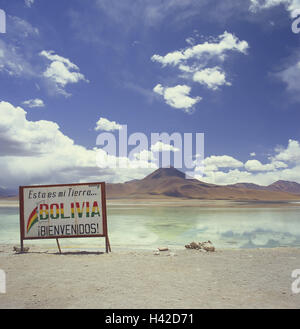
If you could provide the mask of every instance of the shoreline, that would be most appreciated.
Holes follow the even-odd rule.
[[[170,198],[164,199],[107,199],[107,207],[114,206],[116,207],[121,206],[132,206],[136,207],[151,206],[164,206],[181,207],[185,206],[194,207],[204,207],[208,208],[212,207],[219,208],[227,208],[231,207],[238,208],[248,208],[285,207],[300,207],[300,201],[260,201],[256,200],[252,201],[234,200],[214,200],[192,199]],[[0,208],[19,208],[19,200],[13,199],[13,200],[5,198],[7,199],[0,199]]]
[[[222,249],[215,252],[200,252],[196,250],[173,250],[175,256],[166,251],[154,256],[153,251],[114,251],[108,254],[100,252],[67,251],[61,255],[57,252],[50,252],[45,249],[34,247],[26,254],[15,254],[12,250],[12,245],[0,245],[0,266],[7,274],[7,294],[0,294],[0,308],[98,308],[102,309],[111,308],[131,309],[146,308],[183,308],[300,308],[300,294],[292,293],[291,286],[294,279],[290,276],[293,270],[299,268],[300,248],[245,249],[227,250]]]

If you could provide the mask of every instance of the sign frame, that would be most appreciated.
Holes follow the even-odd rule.
[[[59,250],[60,250],[58,239],[65,238],[77,238],[100,237],[105,237],[105,243],[106,253],[111,252],[111,249],[108,235],[107,220],[106,197],[106,187],[105,182],[89,182],[87,183],[75,183],[65,184],[43,185],[19,186],[19,205],[20,227],[20,234],[21,252],[24,252],[24,240],[37,240],[56,239]],[[88,186],[95,185],[100,185],[101,189],[101,203],[102,207],[101,207],[103,230],[103,234],[83,235],[64,235],[56,236],[34,237],[25,237],[25,229],[24,206],[24,190],[29,188],[32,189],[44,188],[55,187],[70,187],[83,186],[88,184]]]

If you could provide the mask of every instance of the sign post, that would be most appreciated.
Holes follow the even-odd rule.
[[[79,184],[68,184],[52,185],[30,186],[20,186],[19,191],[20,213],[20,222],[21,252],[24,252],[24,240],[49,239],[56,239],[57,245],[61,254],[61,251],[58,239],[63,238],[105,237],[106,253],[111,251],[108,235],[107,224],[106,201],[105,183],[81,183]]]

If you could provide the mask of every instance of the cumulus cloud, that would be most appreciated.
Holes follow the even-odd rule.
[[[152,151],[147,150],[143,150],[139,152],[134,154],[134,157],[138,160],[147,161],[145,162],[151,161],[149,162],[154,162],[156,159]]]
[[[23,105],[28,107],[31,108],[44,107],[45,105],[43,101],[44,100],[38,99],[29,99],[31,100],[27,100],[21,103],[23,104]]]
[[[226,81],[226,77],[225,73],[221,68],[217,67],[212,67],[214,68],[208,68],[198,71],[194,72],[193,79],[194,81],[206,86],[210,89],[215,90],[217,90],[220,86],[225,85],[231,86],[231,83]]]
[[[105,118],[100,117],[100,118],[96,124],[96,128],[95,126],[94,130],[99,131],[97,130],[110,131],[118,130],[122,129],[122,125],[119,124],[114,121],[111,121]]]
[[[160,84],[159,84],[154,87],[153,91],[158,94],[162,96],[167,104],[172,107],[174,108],[181,109],[188,113],[192,111],[194,105],[200,101],[202,100],[202,98],[198,96],[194,98],[190,96],[191,89],[192,88],[186,85],[178,85],[174,87],[164,87]]]
[[[151,145],[150,150],[148,150],[144,149],[139,152],[134,154],[134,158],[141,161],[155,163],[159,166],[159,158],[155,158],[155,153],[168,152],[178,152],[181,150],[180,149],[170,144],[165,143],[160,141],[155,142],[157,143]]]
[[[220,86],[225,85],[229,86],[232,84],[227,81],[225,72],[220,66],[224,61],[230,52],[236,52],[246,54],[249,47],[248,43],[244,40],[240,40],[233,34],[226,31],[216,38],[211,38],[205,42],[196,44],[195,38],[187,38],[186,41],[189,46],[183,49],[178,50],[162,55],[155,54],[150,58],[154,62],[160,63],[164,67],[169,66],[178,68],[180,73],[179,77],[186,79],[192,82],[201,84],[214,91],[219,89]],[[179,85],[172,88],[164,88],[159,84],[154,87],[154,91],[159,94],[164,96],[165,102],[169,105],[176,108],[188,109],[201,100],[201,97],[192,98],[187,95],[190,93],[191,87],[187,85]],[[177,96],[179,91],[181,95],[177,98],[172,95],[175,92]],[[165,94],[169,94],[167,100]]]
[[[204,164],[205,168],[208,167],[209,169],[214,171],[220,168],[236,168],[243,167],[243,162],[240,161],[232,157],[227,155],[217,156],[214,155],[206,158],[205,157]]]
[[[43,76],[51,81],[54,84],[56,91],[68,97],[70,94],[66,92],[64,88],[68,84],[72,84],[77,83],[81,81],[89,82],[82,73],[79,72],[79,67],[68,59],[58,55],[53,52],[55,51],[46,51],[44,50],[40,52],[40,56],[47,58],[51,63],[44,72]]]
[[[142,150],[131,159],[108,154],[104,149],[98,148],[89,149],[76,143],[69,137],[63,133],[57,123],[45,120],[33,121],[28,120],[24,109],[3,101],[0,104],[0,153],[1,185],[8,187],[14,187],[20,185],[50,183],[83,182],[103,180],[109,182],[122,182],[132,179],[142,178],[157,168],[153,152],[171,151],[176,152],[181,151],[174,146],[160,142],[153,144],[149,150]],[[204,182],[219,184],[232,184],[240,182],[249,182],[263,185],[267,185],[279,180],[286,180],[300,182],[300,142],[290,139],[287,146],[276,147],[268,163],[263,164],[257,159],[248,160],[244,165],[242,161],[228,155],[219,156],[215,155],[207,157],[204,161],[204,177],[197,177]],[[118,169],[117,164],[127,169]]]
[[[151,59],[152,61],[161,63],[164,66],[171,65],[176,66],[182,63],[186,62],[191,59],[200,59],[205,57],[205,59],[213,57],[217,57],[222,60],[224,59],[227,52],[230,51],[237,51],[245,54],[249,46],[247,42],[243,40],[241,41],[234,35],[226,31],[218,37],[216,42],[206,42],[189,47],[188,48],[171,52],[163,56],[157,54],[153,55]]]
[[[300,164],[300,145],[298,141],[290,139],[288,143],[287,149],[282,146],[278,147],[274,150],[278,153],[274,156],[274,160],[287,162],[296,164]]]
[[[151,146],[151,151],[156,152],[170,151],[175,152],[180,151],[180,149],[175,147],[172,145],[164,143],[160,141],[159,141],[152,145]]]
[[[268,185],[278,180],[294,181],[300,183],[300,143],[295,140],[289,140],[287,147],[282,146],[274,148],[274,154],[269,157],[269,162],[264,164],[256,159],[250,159],[244,163],[227,155],[223,156],[213,156],[209,157],[204,160],[204,175],[201,177],[196,175],[197,178],[208,183],[218,184],[222,185],[240,183],[255,183],[261,185]]]
[[[279,161],[274,161],[271,163],[267,164],[263,164],[259,161],[254,159],[255,160],[248,160],[245,164],[245,169],[248,171],[272,171],[281,168],[286,168],[289,166],[283,162]]]
[[[59,183],[104,180],[110,182],[122,182],[136,178],[141,178],[148,174],[156,168],[154,164],[143,163],[143,160],[130,160],[127,158],[119,158],[115,156],[107,154],[104,149],[96,148],[88,149],[80,145],[75,144],[74,141],[63,133],[57,123],[50,121],[43,120],[37,121],[29,121],[26,117],[26,111],[20,107],[15,107],[10,103],[1,101],[0,104],[0,166],[2,174],[1,179],[1,185],[8,187],[14,187],[23,184]],[[124,164],[123,169],[116,168],[114,164],[121,162]]]

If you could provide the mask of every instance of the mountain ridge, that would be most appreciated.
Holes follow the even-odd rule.
[[[300,200],[300,184],[295,182],[279,180],[267,186],[260,185],[252,183],[240,183],[225,185],[219,185],[207,183],[191,178],[186,178],[184,173],[175,168],[171,167],[169,168],[159,168],[147,176],[141,179],[136,179],[123,183],[106,183],[107,198],[111,199],[168,198],[195,199],[212,200],[271,201],[296,201]],[[0,187],[0,199],[16,196],[11,190],[6,190]]]
[[[160,168],[142,179],[116,184],[107,184],[107,192],[108,198],[127,198],[170,197],[192,199],[227,200],[279,201],[296,200],[300,200],[300,184],[294,182],[282,181],[278,181],[267,186],[263,186],[251,183],[240,183],[228,185],[219,185],[206,183],[199,180],[185,178],[185,174],[177,169],[171,167],[169,168]]]

